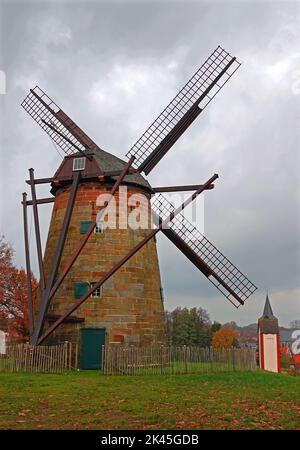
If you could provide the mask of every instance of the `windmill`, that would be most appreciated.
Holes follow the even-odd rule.
[[[182,215],[182,210],[205,190],[213,189],[218,175],[214,175],[201,185],[152,187],[144,176],[149,174],[233,75],[241,64],[219,45],[126,154],[127,162],[103,150],[77,125],[37,86],[23,99],[22,106],[65,154],[63,161],[56,173],[50,178],[35,179],[33,169],[29,169],[29,184],[31,189],[32,201],[23,194],[24,227],[29,306],[32,344],[70,339],[88,341],[88,334],[82,337],[82,331],[90,329],[101,330],[106,333],[106,342],[121,341],[139,344],[143,343],[164,342],[164,313],[155,235],[160,231],[171,241],[234,306],[239,307],[258,288],[244,275],[204,236]],[[106,230],[101,233],[101,221],[113,199],[120,200],[119,189],[126,186],[131,193],[142,192],[147,198],[146,209],[152,210],[155,226],[147,230]],[[30,260],[28,239],[27,206],[33,206],[33,211],[40,278],[40,293],[39,306],[34,324],[30,278]],[[39,224],[38,205],[54,202],[53,211],[44,258],[42,252]],[[176,191],[193,191],[192,195],[178,208],[174,208],[163,193]],[[36,185],[50,182],[52,197],[37,199]],[[97,195],[104,192],[109,195],[100,210],[95,205]]]

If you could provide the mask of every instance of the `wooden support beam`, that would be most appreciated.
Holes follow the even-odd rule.
[[[55,197],[49,197],[51,198],[47,198],[37,199],[36,202],[37,205],[42,204],[52,203],[55,202]],[[33,201],[26,201],[26,206],[31,206],[33,205]],[[24,203],[23,201],[22,204]]]
[[[38,179],[35,179],[33,180],[34,184],[43,184],[52,183],[54,180],[54,178],[42,178]],[[30,185],[31,185],[31,180],[26,180],[26,183]]]
[[[45,320],[45,316],[48,310],[50,302],[50,293],[56,277],[59,267],[65,243],[70,222],[71,218],[76,197],[77,189],[79,184],[80,176],[80,171],[76,171],[78,172],[74,172],[74,176],[71,190],[63,223],[57,245],[56,251],[54,256],[51,271],[47,283],[46,288],[43,294],[43,299],[35,328],[34,334],[32,340],[33,345],[36,345],[38,338],[42,331]]]
[[[72,177],[60,177],[56,179],[52,177],[53,178],[50,177],[46,178],[35,179],[33,184],[50,184],[56,182],[72,181]],[[82,179],[89,179],[93,177],[96,178],[100,176],[109,177],[116,176],[120,176],[122,172],[122,170],[116,170],[112,171],[107,171],[100,175],[99,174],[83,175],[82,174]],[[127,175],[132,174],[138,173],[138,169],[130,168],[127,174]],[[31,184],[30,180],[26,180],[26,183],[30,185]]]
[[[154,187],[152,188],[154,192],[158,193],[167,192],[179,192],[190,191],[194,191],[200,188],[203,185],[184,185],[182,186],[176,186],[158,187]],[[210,184],[206,189],[209,190],[214,189],[214,184]]]
[[[38,211],[36,195],[34,175],[34,170],[33,168],[29,169],[29,170],[32,201],[34,220],[36,240],[37,252],[40,277],[40,283],[42,291],[44,291],[46,285],[45,278],[43,263],[42,247],[41,242]]]
[[[28,312],[29,321],[30,341],[32,337],[34,329],[34,319],[33,308],[32,291],[31,272],[30,251],[29,246],[28,229],[27,206],[26,197],[27,199],[27,194],[23,192],[23,202],[22,200],[23,208],[23,216],[24,234],[25,254],[26,268],[27,290]]]

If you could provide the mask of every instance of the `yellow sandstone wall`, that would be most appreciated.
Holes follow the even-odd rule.
[[[103,285],[103,298],[90,298],[73,314],[86,320],[82,323],[70,323],[62,324],[48,339],[45,343],[52,343],[70,340],[74,342],[80,340],[80,328],[85,327],[105,327],[107,331],[107,343],[115,341],[124,335],[124,342],[139,345],[146,345],[152,343],[163,343],[165,339],[164,314],[163,302],[161,298],[161,284],[156,244],[153,238],[115,274]],[[150,232],[146,230],[118,229],[105,229],[102,233],[93,233],[88,242],[52,301],[48,313],[54,315],[61,315],[69,306],[77,301],[74,296],[74,283],[79,282],[96,282],[108,271],[140,241]],[[60,268],[64,267],[84,235],[80,233],[80,222],[92,220],[99,209],[96,205],[98,195],[109,191],[111,186],[94,183],[81,183],[78,190]],[[49,231],[44,260],[46,276],[50,273],[51,264],[62,225],[70,191],[70,187],[57,191]],[[150,196],[140,188],[128,186],[128,196],[134,193],[141,193],[148,196],[146,207],[150,209]],[[116,199],[118,207],[118,193]],[[50,324],[46,323],[45,329]]]

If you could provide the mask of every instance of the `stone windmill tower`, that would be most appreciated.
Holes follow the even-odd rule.
[[[91,296],[77,311],[77,327],[74,326],[75,317],[71,318],[71,323],[63,325],[64,329],[58,329],[48,340],[77,340],[77,333],[84,322],[84,327],[105,329],[106,337],[109,342],[124,342],[134,344],[164,343],[164,310],[156,243],[153,238],[141,251],[128,261],[126,265]],[[80,154],[65,158],[55,175],[51,191],[55,198],[44,259],[44,267],[46,280],[49,276],[60,232],[62,228],[72,190],[72,181],[76,172],[81,171],[77,191],[63,253],[58,271],[59,273],[71,257],[78,242],[86,235],[91,224],[96,218],[100,199],[105,200],[112,188],[116,178],[103,175],[108,172],[124,170],[124,163],[116,157],[96,147],[90,154],[91,159],[83,158]],[[53,321],[65,311],[75,300],[79,298],[117,263],[121,255],[126,254],[134,244],[145,237],[151,225],[144,229],[133,229],[126,225],[122,228],[119,212],[122,195],[134,199],[137,193],[143,199],[150,216],[150,200],[153,193],[151,186],[139,173],[127,175],[124,179],[121,187],[127,187],[120,194],[115,196],[116,223],[112,225],[116,228],[105,228],[106,222],[98,222],[80,256],[74,264],[50,305],[45,319],[49,322]]]
[[[33,169],[29,169],[32,200],[28,201],[23,193],[24,227],[27,273],[30,274],[30,260],[28,243],[27,206],[33,207],[40,278],[40,296],[35,319],[32,307],[30,277],[28,275],[29,308],[31,320],[31,344],[36,344],[68,341],[81,342],[83,367],[94,367],[92,360],[100,362],[99,353],[102,343],[121,342],[140,345],[164,342],[164,315],[163,298],[156,247],[155,235],[160,231],[238,308],[257,288],[204,236],[183,217],[181,211],[203,191],[214,187],[215,175],[202,185],[152,187],[142,174],[148,175],[161,159],[231,77],[240,65],[235,58],[218,46],[205,62],[128,152],[124,161],[103,150],[93,141],[38,87],[33,88],[22,103],[23,107],[66,155],[54,176],[35,180]],[[46,248],[43,256],[39,226],[38,205],[50,202],[54,203]],[[184,203],[176,210],[160,192],[195,191]],[[37,199],[36,185],[50,182],[52,198]],[[137,203],[144,226],[129,226],[129,217],[131,213],[136,217]],[[115,209],[116,226],[106,227],[105,216],[113,205]],[[127,209],[125,215],[122,208],[125,204]],[[91,356],[91,349],[98,349]],[[156,227],[152,222],[153,213]]]

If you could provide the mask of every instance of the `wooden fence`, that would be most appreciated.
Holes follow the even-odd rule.
[[[76,368],[78,364],[78,350],[77,345],[67,342],[63,344],[54,346],[31,346],[28,344],[11,344],[7,345],[5,354],[0,354],[0,372],[34,372],[55,373],[59,373]]]
[[[228,349],[219,349],[181,346],[183,347],[169,347],[165,346],[149,347],[128,347],[116,344],[115,345],[103,346],[102,357],[102,370],[104,374],[111,375],[134,375],[157,374],[167,375],[193,373],[202,373],[255,370],[257,366],[255,351],[248,349],[238,349],[233,347]]]

